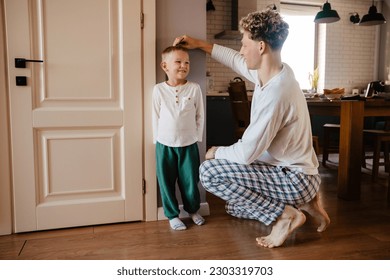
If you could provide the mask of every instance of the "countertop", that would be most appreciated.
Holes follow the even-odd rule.
[[[210,91],[208,92],[207,92],[206,96],[217,97],[228,97],[229,95],[229,93],[227,92],[211,91]],[[253,91],[249,90],[247,91],[248,97],[251,97],[253,95]]]

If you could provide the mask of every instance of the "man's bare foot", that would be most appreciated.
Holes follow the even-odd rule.
[[[304,224],[306,220],[306,216],[300,211],[292,207],[287,205],[284,211],[281,216],[277,219],[275,224],[272,228],[271,233],[267,236],[261,237],[257,237],[256,240],[258,244],[264,247],[271,248],[276,247],[282,245],[287,238],[295,229]]]
[[[322,206],[319,198],[319,194],[317,194],[315,198],[313,200],[298,207],[301,210],[303,210],[313,217],[319,224],[319,226],[317,229],[318,232],[322,232],[326,230],[326,229],[330,223],[330,219],[327,213]]]

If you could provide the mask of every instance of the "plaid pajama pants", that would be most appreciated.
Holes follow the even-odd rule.
[[[259,161],[256,161],[249,165],[238,164],[227,160],[219,159],[204,161],[200,167],[200,181],[206,190],[226,201],[225,209],[227,213],[238,218],[253,219],[269,225],[273,222],[283,213],[285,205],[297,206],[310,201],[315,197],[318,191],[321,180],[320,175],[307,175],[300,172],[290,170],[285,167],[269,165]]]

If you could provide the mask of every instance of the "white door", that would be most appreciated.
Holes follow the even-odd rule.
[[[140,22],[141,0],[4,0],[7,41],[12,158],[14,213],[14,231],[18,232],[116,222],[143,220],[142,167],[142,98],[141,55],[141,26]],[[14,59],[41,60],[44,62],[26,62],[26,68],[16,68]],[[16,85],[16,80],[23,82],[23,78],[16,77],[26,77],[27,85]]]

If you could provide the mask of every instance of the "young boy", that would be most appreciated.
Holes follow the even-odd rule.
[[[186,80],[190,69],[189,52],[181,46],[170,46],[163,51],[161,66],[167,77],[167,81],[155,85],[153,92],[153,106],[152,113],[154,142],[156,146],[156,158],[157,176],[165,215],[169,220],[170,225],[173,230],[185,230],[186,226],[178,217],[180,212],[175,194],[177,181],[180,191],[184,208],[190,215],[194,223],[202,226],[206,220],[196,212],[200,209],[200,196],[198,188],[200,159],[197,143],[202,141],[204,122],[204,110],[201,90],[199,85]]]

